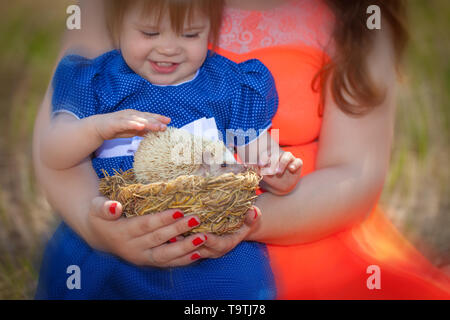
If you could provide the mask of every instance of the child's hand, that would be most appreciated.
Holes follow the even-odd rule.
[[[303,163],[301,159],[293,156],[291,152],[282,152],[279,157],[270,157],[263,165],[260,172],[264,176],[262,181],[267,185],[265,187],[271,192],[278,195],[283,195],[288,193],[294,189],[300,179],[301,170]]]
[[[118,138],[127,138],[137,136],[142,136],[149,131],[161,131],[165,130],[166,126],[171,120],[170,118],[157,114],[139,111],[131,109],[128,109],[106,114],[100,114],[92,116],[92,122],[95,129],[100,138],[104,140],[108,140]]]

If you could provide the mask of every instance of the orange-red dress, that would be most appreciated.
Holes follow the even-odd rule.
[[[398,232],[385,216],[380,206],[376,205],[367,220],[355,227],[313,243],[289,246],[267,245],[279,299],[450,299],[450,279],[431,264]],[[261,60],[270,70],[274,76],[279,96],[279,106],[271,129],[279,129],[279,142],[284,148],[303,160],[302,176],[314,172],[322,121],[319,115],[320,94],[312,90],[311,81],[332,49],[328,46],[333,22],[333,15],[320,0],[293,0],[266,11],[251,11],[228,8],[226,12],[218,53],[238,62],[253,58]]]

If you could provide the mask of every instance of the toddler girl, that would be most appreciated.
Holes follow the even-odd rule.
[[[108,1],[108,17],[111,32],[118,48],[91,60],[75,55],[69,55],[61,60],[53,79],[53,113],[52,124],[42,142],[42,157],[48,166],[63,170],[79,164],[96,152],[91,162],[99,178],[103,177],[102,168],[112,175],[114,170],[129,170],[133,165],[134,136],[143,136],[148,131],[164,130],[168,124],[180,128],[201,118],[213,118],[224,142],[235,147],[240,158],[247,162],[249,153],[256,150],[260,166],[270,167],[264,177],[268,190],[278,194],[286,194],[294,188],[300,177],[301,160],[283,152],[267,133],[277,108],[278,100],[273,79],[267,68],[256,59],[237,64],[208,50],[208,43],[217,44],[224,1],[212,0],[168,1]],[[208,259],[186,267],[165,269],[140,267],[129,264],[116,257],[93,250],[64,223],[56,232],[45,254],[38,292],[44,298],[106,298],[207,299],[221,298],[238,299],[269,299],[275,295],[264,246],[257,243],[243,242],[226,255],[218,259]],[[78,265],[82,274],[82,290],[68,290],[66,268],[71,265]]]

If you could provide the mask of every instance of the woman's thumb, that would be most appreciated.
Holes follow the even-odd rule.
[[[104,197],[97,197],[92,200],[91,207],[91,213],[95,216],[108,220],[115,220],[121,217],[122,211],[122,206],[119,202],[110,200]]]
[[[245,223],[248,225],[252,225],[258,221],[261,216],[261,212],[259,208],[255,206],[252,206],[247,212],[245,219]]]

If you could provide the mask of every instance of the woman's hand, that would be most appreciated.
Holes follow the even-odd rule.
[[[243,226],[237,231],[231,234],[218,236],[218,235],[208,233],[206,243],[200,248],[198,250],[199,255],[203,258],[218,258],[224,255],[230,251],[238,245],[242,241],[246,240],[251,233],[258,227],[261,216],[260,210],[255,205],[247,212]]]
[[[184,238],[180,235],[199,225],[200,219],[194,215],[185,217],[179,210],[169,210],[154,214],[130,218],[121,218],[122,210],[121,204],[115,201],[111,201],[103,197],[97,197],[93,199],[88,217],[88,223],[93,239],[88,239],[89,244],[96,249],[114,254],[131,263],[142,266],[168,267],[186,265],[196,260],[202,256],[197,250],[205,243],[206,238],[205,234],[199,233]]]
[[[231,250],[248,236],[257,224],[261,215],[259,209],[254,207],[248,211],[244,225],[236,232],[229,235],[219,236],[212,234],[197,233],[184,238],[182,234],[198,226],[200,220],[196,215],[184,217],[181,212],[173,209],[150,215],[126,219],[120,218],[122,213],[122,207],[120,203],[102,197],[98,197],[92,200],[91,208],[88,218],[88,225],[92,229],[90,233],[96,238],[88,240],[90,245],[96,249],[114,254],[131,263],[142,266],[170,267],[187,265],[201,258],[219,258]]]

